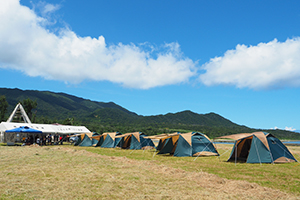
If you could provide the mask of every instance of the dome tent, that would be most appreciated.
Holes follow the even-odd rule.
[[[236,140],[229,158],[228,161],[240,161],[248,163],[281,163],[298,162],[291,153],[283,143],[277,138],[271,134],[266,132],[256,132],[252,133],[244,133],[225,136],[217,137],[222,138],[232,139]]]
[[[111,133],[103,133],[103,137],[102,139],[104,140],[101,140],[101,137],[100,139],[96,146],[99,146],[101,141],[102,141],[103,141],[101,145],[101,147],[106,148],[112,148],[116,147],[116,146],[118,143],[120,139],[121,138],[117,138],[118,135],[122,135],[121,133],[117,132],[113,132]]]
[[[81,137],[82,138],[80,144],[79,142],[78,146],[92,146],[93,145],[92,141],[88,135],[87,134],[83,134],[83,138]]]
[[[120,139],[117,145],[119,147],[123,149],[144,149],[155,148],[155,146],[152,140],[148,138],[147,138],[145,134],[141,132],[134,132],[132,133],[128,133],[115,137]]]
[[[161,149],[158,154],[168,154],[180,157],[193,156],[218,156],[219,154],[216,149],[214,145],[208,137],[204,134],[197,132],[188,132],[190,133],[175,134],[171,136],[169,136],[165,142],[164,146]]]

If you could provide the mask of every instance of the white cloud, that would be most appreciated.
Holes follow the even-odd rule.
[[[149,46],[150,51],[143,47],[133,44],[126,45],[121,43],[116,45],[107,45],[103,36],[97,38],[85,37],[80,37],[75,33],[67,28],[61,29],[59,34],[55,34],[45,28],[48,19],[39,16],[32,10],[27,7],[20,5],[19,0],[0,0],[0,67],[19,70],[30,76],[40,76],[48,79],[57,80],[61,80],[72,83],[79,83],[85,80],[104,81],[109,81],[120,84],[126,87],[146,89],[154,87],[187,82],[190,78],[196,74],[195,64],[191,59],[183,57],[178,43],[165,44],[159,49],[153,50],[153,46]],[[58,5],[45,4],[43,12],[45,14],[60,9]]]
[[[287,127],[287,126],[282,130],[292,131],[296,131],[296,129],[292,127]],[[270,129],[276,129],[274,130],[279,129],[281,129],[275,126],[276,127]]]
[[[292,127],[285,127],[285,129],[283,130],[293,131],[297,130],[296,129]]]
[[[223,84],[221,85],[231,85],[240,88],[262,89],[266,89],[290,87],[300,87],[300,37],[292,39],[288,39],[284,42],[278,42],[276,39],[267,43],[261,43],[256,46],[237,45],[236,49],[227,51],[224,56],[211,59],[208,63],[204,64],[202,67],[206,72],[199,77],[201,82],[208,86]]]

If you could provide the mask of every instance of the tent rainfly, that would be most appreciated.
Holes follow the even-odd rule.
[[[204,134],[197,132],[188,132],[190,133],[176,134],[175,134],[166,138],[164,146],[161,149],[158,154],[168,154],[180,157],[193,156],[218,156],[219,154],[216,149],[214,145],[208,137]]]
[[[291,153],[283,143],[273,135],[266,132],[256,132],[252,133],[245,133],[223,136],[217,138],[232,139],[236,140],[229,158],[228,161],[242,161],[248,163],[281,163],[298,162]]]

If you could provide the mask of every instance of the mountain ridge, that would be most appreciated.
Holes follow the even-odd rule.
[[[120,132],[142,131],[149,135],[157,134],[167,132],[173,132],[178,131],[183,132],[194,131],[198,131],[212,137],[243,132],[252,132],[261,130],[259,129],[254,129],[234,123],[228,119],[216,113],[211,112],[206,114],[199,114],[189,110],[186,110],[175,113],[171,113],[156,115],[144,116],[128,110],[113,102],[100,102],[91,100],[60,92],[43,91],[33,90],[23,90],[16,88],[0,88],[0,96],[5,95],[6,99],[9,104],[8,110],[8,114],[10,114],[18,102],[28,98],[37,102],[37,107],[33,112],[36,116],[34,121],[40,123],[55,123],[79,125],[85,125],[92,131],[99,132],[122,131]],[[280,130],[269,130],[267,131],[278,135],[282,138],[286,137],[290,139],[294,137],[292,132]]]

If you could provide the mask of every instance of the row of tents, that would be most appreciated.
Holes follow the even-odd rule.
[[[90,146],[106,148],[114,148],[118,147],[122,149],[153,149],[155,148],[159,155],[164,154],[181,157],[192,156],[220,156],[215,145],[205,134],[198,132],[180,133],[178,132],[170,134],[163,134],[151,136],[147,136],[141,132],[137,132],[122,134],[118,132],[113,132],[111,133],[104,133],[101,135],[91,133],[78,135],[78,139],[74,145],[77,146]],[[283,143],[273,135],[266,132],[256,132],[252,133],[245,133],[223,136],[215,139],[231,139],[235,140],[230,156],[228,160],[229,161],[252,163],[282,163],[297,162],[293,155]],[[153,140],[159,141],[156,147],[154,144]]]
[[[155,148],[155,146],[152,140],[148,138],[147,139],[145,134],[141,132],[137,132],[122,134],[118,132],[112,132],[110,133],[104,133],[101,135],[95,134],[91,135],[84,134],[80,134],[77,141],[73,144],[76,146],[90,146],[106,148],[113,148],[118,147],[124,149],[133,149],[131,150],[140,149],[148,149]]]

